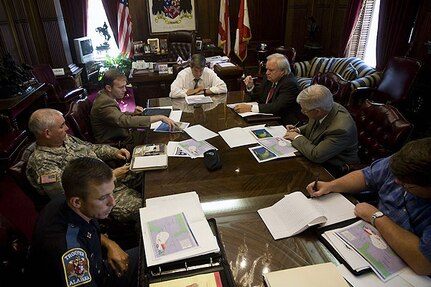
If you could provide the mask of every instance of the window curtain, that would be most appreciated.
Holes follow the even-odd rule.
[[[88,0],[72,0],[74,1],[66,0],[60,0],[60,2],[64,19],[69,38],[71,40],[75,38],[86,36],[87,34]],[[73,41],[69,41],[73,43]]]
[[[357,57],[362,59],[364,58],[366,46],[370,35],[371,22],[376,0],[363,0],[361,4],[360,10],[354,25],[350,36],[346,46],[345,53],[345,57]]]
[[[66,0],[60,0],[60,3],[63,16],[69,41],[69,47],[71,51],[75,51],[73,39],[76,38],[82,37],[87,35],[87,28],[88,6],[88,0],[72,0],[74,1]],[[72,52],[72,57],[74,62],[76,62],[76,53]]]
[[[346,23],[342,34],[342,39],[341,43],[342,45],[340,51],[343,53],[338,57],[342,57],[346,56],[347,51],[347,47],[350,39],[353,32],[354,25],[358,18],[361,7],[363,0],[351,0],[347,8],[347,12],[346,17],[344,23]]]
[[[118,0],[102,0],[102,1],[105,11],[108,21],[111,27],[114,38],[118,47],[118,26],[117,13]]]
[[[395,1],[391,0],[381,0],[379,16],[377,40],[376,45],[376,57],[377,69],[383,70],[390,58],[397,56],[401,56],[406,55],[409,47],[409,38],[414,24],[415,18],[420,2],[420,0],[399,0]]]

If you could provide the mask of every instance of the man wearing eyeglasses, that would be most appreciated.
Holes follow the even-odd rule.
[[[333,96],[329,89],[322,85],[313,85],[300,92],[296,100],[299,104],[301,108],[301,112],[309,118],[308,124],[298,127],[291,125],[286,125],[287,131],[284,138],[292,141],[292,145],[311,161],[318,163],[323,163],[328,170],[335,176],[340,175],[341,167],[345,164],[354,164],[359,163],[358,153],[358,145],[356,124],[348,111],[341,105],[333,102]]]
[[[354,171],[338,179],[328,182],[317,181],[317,190],[313,190],[314,182],[307,185],[307,190],[312,197],[318,197],[332,192],[347,193],[356,193],[367,190],[378,193],[379,197],[378,207],[365,203],[360,203],[355,206],[355,215],[374,225],[391,248],[417,273],[421,275],[431,275],[431,137],[408,142],[400,151],[389,157],[375,161],[370,166],[358,171]]]

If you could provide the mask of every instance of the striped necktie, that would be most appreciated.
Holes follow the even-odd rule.
[[[266,103],[270,102],[270,100],[271,100],[275,90],[276,86],[276,85],[277,84],[273,83],[269,91],[266,101]]]

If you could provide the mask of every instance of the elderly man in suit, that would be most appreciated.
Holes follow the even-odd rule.
[[[301,107],[301,111],[310,119],[308,123],[298,128],[292,125],[286,125],[287,131],[284,138],[292,141],[292,145],[296,148],[306,157],[310,160],[317,163],[324,163],[325,167],[336,176],[338,177],[341,166],[345,164],[354,164],[359,162],[358,153],[358,145],[356,124],[348,111],[341,105],[333,101],[333,96],[329,89],[322,85],[313,85],[301,91],[297,98],[297,101]]]
[[[253,105],[246,103],[236,105],[234,109],[237,113],[252,112],[270,113],[281,117],[281,124],[296,123],[300,117],[300,109],[295,100],[299,92],[299,87],[296,78],[291,72],[289,62],[283,54],[276,53],[267,57],[266,68],[266,75],[263,79],[262,83],[255,88],[252,76],[248,76],[243,80],[246,86],[246,90],[252,100],[257,101],[258,105]]]

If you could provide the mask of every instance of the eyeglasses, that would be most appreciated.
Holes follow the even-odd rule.
[[[301,109],[301,111],[303,114],[307,114],[317,109],[318,108],[312,108],[314,109],[307,110]]]

